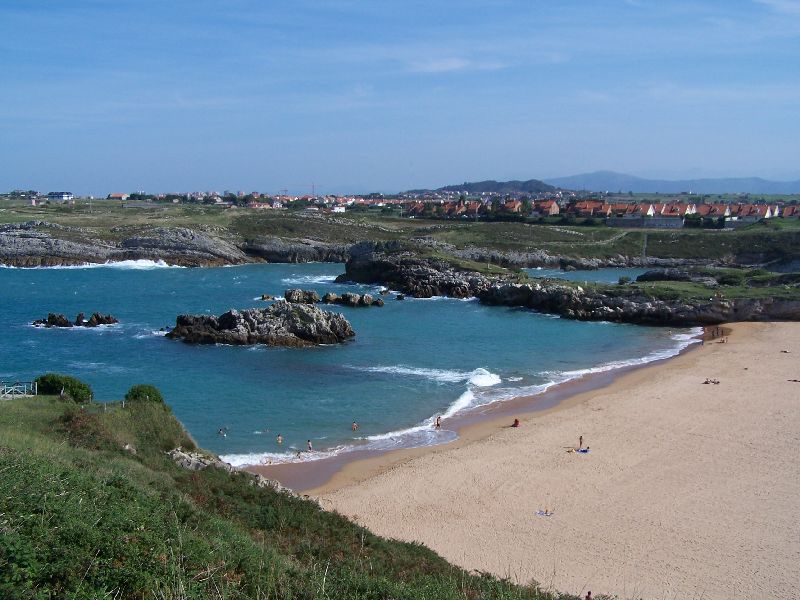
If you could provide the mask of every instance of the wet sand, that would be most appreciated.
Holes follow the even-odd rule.
[[[458,442],[438,447],[400,451],[345,464],[325,485],[309,491],[324,507],[338,510],[382,535],[424,543],[457,564],[525,583],[535,580],[547,588],[574,593],[610,593],[625,598],[784,598],[800,588],[800,463],[796,457],[800,441],[800,384],[789,379],[800,379],[800,323],[750,324],[735,324],[727,343],[712,342],[678,357],[624,373],[602,388],[574,393],[552,409],[519,414],[523,426],[511,429],[506,414],[463,426]],[[587,455],[568,452],[581,434],[591,450]],[[537,516],[544,508],[555,512],[550,516]],[[702,384],[707,378],[718,379],[720,384]]]

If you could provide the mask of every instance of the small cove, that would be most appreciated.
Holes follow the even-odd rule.
[[[99,400],[117,400],[135,383],[150,383],[159,387],[175,413],[201,445],[237,464],[293,461],[311,438],[315,453],[301,453],[299,461],[334,455],[358,447],[382,450],[451,441],[455,432],[433,430],[435,415],[456,415],[492,403],[541,392],[553,385],[586,374],[670,356],[690,342],[690,331],[617,324],[574,322],[524,310],[482,306],[477,302],[443,298],[398,300],[391,294],[382,308],[331,308],[346,314],[358,335],[345,345],[296,350],[260,347],[192,346],[164,338],[162,328],[172,326],[177,313],[219,314],[229,309],[262,306],[261,294],[281,295],[286,288],[378,293],[375,286],[334,284],[333,279],[344,270],[341,264],[264,264],[222,268],[186,269],[141,262],[124,265],[57,269],[0,269],[0,279],[6,291],[0,300],[0,317],[5,335],[0,345],[0,377],[26,379],[48,371],[67,373],[89,382]],[[121,325],[90,330],[49,330],[30,327],[30,321],[60,311],[69,317],[94,311],[113,313]],[[603,271],[607,281],[615,281],[629,270]],[[597,272],[571,272],[566,275],[578,280]],[[354,434],[349,426],[355,419],[361,427]],[[285,441],[280,446],[274,441],[279,432]]]

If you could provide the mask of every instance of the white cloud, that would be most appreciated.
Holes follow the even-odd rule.
[[[475,61],[458,57],[443,57],[411,61],[408,66],[408,69],[413,72],[426,73],[443,73],[456,71],[475,70],[498,70],[507,67],[504,63],[493,61]]]
[[[800,15],[800,0],[755,0],[756,2],[767,6],[778,12],[792,14]]]

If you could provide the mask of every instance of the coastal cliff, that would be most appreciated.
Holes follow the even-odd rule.
[[[20,267],[61,266],[145,259],[183,266],[216,266],[247,263],[253,260],[234,244],[217,235],[183,227],[154,227],[128,236],[124,230],[111,231],[118,239],[100,239],[91,230],[75,227],[68,227],[43,221],[30,221],[0,226],[0,258],[3,264]]]

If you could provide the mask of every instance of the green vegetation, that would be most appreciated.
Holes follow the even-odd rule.
[[[147,384],[139,384],[131,387],[125,395],[125,400],[129,402],[134,401],[146,401],[164,403],[164,400],[159,390],[155,386]]]
[[[484,575],[473,575],[455,567],[422,545],[386,540],[336,514],[321,510],[314,502],[256,485],[252,475],[212,468],[190,472],[175,465],[163,452],[178,447],[193,451],[195,444],[163,403],[147,402],[81,405],[54,397],[38,397],[1,402],[0,420],[0,598],[214,598],[479,599],[546,599],[554,596]]]
[[[89,385],[71,376],[52,373],[49,373],[36,378],[37,387],[40,394],[57,394],[68,398],[80,403],[92,402],[93,393]]]
[[[594,290],[612,297],[643,297],[657,300],[691,302],[706,302],[714,298],[731,300],[738,299],[777,299],[800,300],[800,273],[773,273],[763,269],[705,268],[698,268],[691,271],[694,276],[709,278],[708,284],[698,281],[670,281],[632,282],[626,277],[621,277],[618,284],[567,282],[565,284]]]

